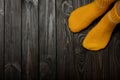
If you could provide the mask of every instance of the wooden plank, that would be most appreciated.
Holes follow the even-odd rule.
[[[73,47],[74,42],[73,33],[70,32],[68,28],[67,22],[69,13],[72,9],[73,7],[72,5],[73,1],[69,0],[56,0],[56,8],[57,8],[56,10],[57,14],[56,12],[57,24],[57,80],[76,80],[75,75],[76,75],[74,71],[75,71],[74,60],[75,56],[74,58],[74,45]]]
[[[119,59],[120,55],[120,30],[119,32],[120,28],[119,29],[120,25],[118,25],[115,30],[114,29],[113,35],[111,39],[111,41],[108,47],[109,49],[109,70],[110,80],[114,80],[112,79],[117,80],[119,80],[120,78],[119,73],[120,75],[120,57]]]
[[[55,6],[55,0],[39,0],[39,46],[40,62],[40,80],[56,80],[56,28],[55,23],[56,25],[55,20],[56,22],[55,15],[56,15],[55,10],[56,9]]]
[[[4,66],[3,68],[4,62],[4,0],[0,0],[0,80],[4,80],[3,79],[4,74],[3,76],[4,73]]]
[[[22,5],[22,80],[38,80],[38,71],[39,73],[38,68],[38,0],[23,0]]]
[[[21,80],[21,0],[5,0],[5,80]]]

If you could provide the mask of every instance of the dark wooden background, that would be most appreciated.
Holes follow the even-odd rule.
[[[0,80],[120,80],[120,29],[119,24],[114,31],[110,42],[107,47],[103,50],[95,52],[89,51],[83,48],[81,44],[86,34],[101,18],[102,17],[99,18],[90,25],[89,28],[79,33],[74,34],[69,31],[67,23],[67,20],[71,11],[75,9],[80,6],[87,4],[93,0],[0,0]]]

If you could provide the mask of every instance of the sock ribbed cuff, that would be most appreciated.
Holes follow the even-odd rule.
[[[116,0],[95,0],[95,2],[100,8],[104,8],[104,7],[108,6]]]
[[[114,6],[110,12],[108,14],[109,19],[113,22],[117,24],[120,23],[120,17],[117,12],[117,6],[118,2],[116,2]]]

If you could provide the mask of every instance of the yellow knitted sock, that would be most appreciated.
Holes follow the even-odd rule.
[[[115,1],[113,0],[94,0],[93,2],[89,3],[89,4],[82,7],[78,8],[72,12],[68,20],[69,27],[72,32],[79,32],[84,29],[92,22],[106,11],[111,3]]]
[[[101,20],[90,32],[89,31],[83,42],[83,47],[84,47],[89,50],[94,50],[94,51],[102,49],[106,47],[111,37],[113,31],[115,27],[119,22],[120,24],[120,15],[118,15],[118,10],[117,12],[118,8],[117,10],[118,5],[118,3],[120,7],[120,1],[119,1],[117,2],[116,2],[114,6]]]

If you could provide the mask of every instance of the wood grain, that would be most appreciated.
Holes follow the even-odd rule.
[[[38,68],[38,0],[23,0],[22,3],[22,80],[38,80],[38,71],[39,73]]]
[[[117,25],[116,29],[114,31],[113,35],[111,39],[111,41],[108,47],[109,49],[109,66],[110,70],[109,68],[110,75],[109,73],[110,77],[110,80],[114,80],[112,79],[119,80],[120,78],[119,76],[120,72],[120,61],[119,56],[120,56],[119,52],[120,48],[120,35],[119,37],[120,33],[120,27],[119,29],[120,25]]]
[[[79,7],[81,7],[93,1],[94,0],[0,0],[0,80],[120,80],[120,57],[120,24],[117,25],[116,28],[113,33],[110,41],[106,48],[102,50],[98,51],[89,51],[82,47],[82,42],[85,37],[90,30],[99,22],[104,15],[101,16],[94,21],[84,30],[78,33],[73,33],[69,30],[68,25],[68,19],[70,15],[71,12]]]
[[[56,26],[57,28],[55,21],[56,23],[55,14],[56,16],[55,9],[56,9],[55,6],[55,0],[39,0],[39,46],[40,62],[40,80],[56,80]]]
[[[74,45],[73,33],[70,32],[67,25],[67,21],[69,13],[72,8],[72,1],[70,0],[57,0],[56,3],[57,12],[56,15],[57,23],[56,21],[57,25],[57,80],[73,80],[76,78],[73,76],[77,74],[74,73],[74,48],[73,43]]]
[[[4,72],[4,0],[0,0],[0,80],[3,80]]]
[[[5,80],[21,80],[21,0],[5,0]]]

